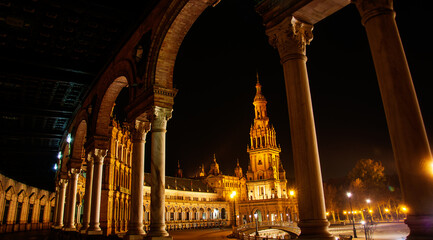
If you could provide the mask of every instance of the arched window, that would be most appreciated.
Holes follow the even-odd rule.
[[[221,217],[222,219],[226,219],[226,212],[225,208],[222,208],[221,211]]]

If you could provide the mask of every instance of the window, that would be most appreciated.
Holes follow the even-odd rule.
[[[49,221],[52,222],[53,222],[54,212],[54,208],[52,207],[50,207],[50,214]]]
[[[43,221],[44,212],[45,206],[43,205],[41,206],[40,207],[39,222],[42,223]]]
[[[32,204],[30,204],[29,207],[28,217],[27,222],[30,223],[31,223],[32,220],[33,210],[34,205]]]
[[[7,223],[7,219],[9,211],[10,205],[10,200],[6,200],[4,212],[2,223],[2,224],[6,224]]]
[[[16,219],[16,223],[20,223],[20,218],[22,210],[22,202],[18,202],[17,210]],[[29,214],[31,213],[29,210]]]
[[[260,159],[258,162],[258,165],[262,165],[262,161]]]

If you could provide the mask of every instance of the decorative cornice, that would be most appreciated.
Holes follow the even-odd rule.
[[[367,21],[371,19],[373,17],[384,14],[391,14],[395,16],[395,13],[393,9],[393,0],[352,0],[352,1],[356,6],[362,18],[362,24],[365,25]]]
[[[310,43],[313,38],[312,29],[313,31],[313,25],[304,23],[297,20],[292,16],[285,19],[281,22],[275,26],[271,28],[266,30],[266,34],[268,35],[270,44],[278,50],[282,63],[286,62],[287,60],[295,58],[302,59],[306,60],[306,45]]]
[[[87,140],[85,144],[85,148],[87,152],[90,152],[94,150],[92,149],[108,149],[109,145],[109,138],[108,136],[94,135],[90,135]]]

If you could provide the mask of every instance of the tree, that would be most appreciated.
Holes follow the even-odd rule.
[[[352,202],[354,206],[359,209],[367,209],[366,199],[371,199],[374,205],[377,205],[380,213],[380,208],[386,204],[390,198],[387,189],[386,179],[384,171],[384,167],[380,161],[369,159],[360,159],[356,164],[354,168],[349,172],[348,176],[350,183],[350,188],[353,193],[353,197]]]
[[[326,208],[328,212],[331,212],[333,219],[334,224],[336,221],[335,212],[337,212],[338,214],[339,209],[337,203],[338,205],[337,191],[337,187],[336,187],[333,185],[328,183],[324,183],[324,188],[325,202]]]

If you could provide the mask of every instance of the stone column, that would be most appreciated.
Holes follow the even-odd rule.
[[[408,65],[395,20],[395,13],[392,6],[393,0],[356,0],[355,3],[362,18],[362,23],[365,27],[376,71],[389,131],[404,200],[409,205],[409,212],[406,222],[410,229],[410,233],[407,239],[431,239],[433,235],[433,209],[431,204],[433,197],[433,177],[431,172],[432,156],[422,117]]]
[[[100,227],[100,215],[101,193],[102,182],[103,168],[103,162],[105,157],[107,153],[107,149],[95,149],[94,154],[94,171],[92,187],[92,197],[90,221],[89,226],[87,230],[87,235],[101,235],[102,231]]]
[[[74,231],[76,230],[74,222],[75,215],[76,197],[77,187],[78,177],[80,170],[81,169],[76,169],[72,168],[70,171],[70,177],[69,182],[70,188],[69,186],[68,201],[69,201],[67,212],[68,212],[65,225],[64,228],[65,231]]]
[[[150,129],[150,122],[137,120],[131,127],[133,148],[132,155],[132,165],[131,169],[132,171],[131,176],[132,180],[131,189],[131,198],[130,215],[130,219],[128,223],[128,232],[124,239],[142,239],[145,232],[143,229],[144,226],[143,221],[143,194],[145,154],[145,141],[147,133]]]
[[[289,114],[296,183],[299,191],[298,199],[300,216],[300,221],[298,225],[301,230],[300,239],[335,239],[328,231],[329,222],[327,221],[318,149],[309,84],[306,63],[307,59],[306,54],[306,46],[312,39],[312,32],[313,26],[299,21],[292,17],[287,17],[278,24],[271,28],[265,31],[268,36],[271,44],[278,49],[284,73]]]
[[[53,223],[52,228],[55,228],[55,224],[57,223],[57,217],[59,202],[59,186],[56,186],[55,204],[54,208]]]
[[[63,226],[63,219],[64,213],[65,199],[67,183],[66,179],[61,179],[59,182],[59,194],[58,207],[56,221],[54,228],[57,229],[61,229]]]
[[[91,211],[92,190],[93,182],[93,152],[90,152],[87,157],[88,159],[87,164],[86,179],[85,192],[84,199],[83,220],[83,225],[81,229],[81,233],[86,233],[87,230],[89,226]]]
[[[167,121],[171,118],[172,109],[163,108],[155,106],[151,126],[152,135],[151,138],[151,218],[150,229],[146,237],[147,238],[171,238],[165,228],[165,219],[164,215],[165,209],[165,149],[166,139],[165,141]]]

